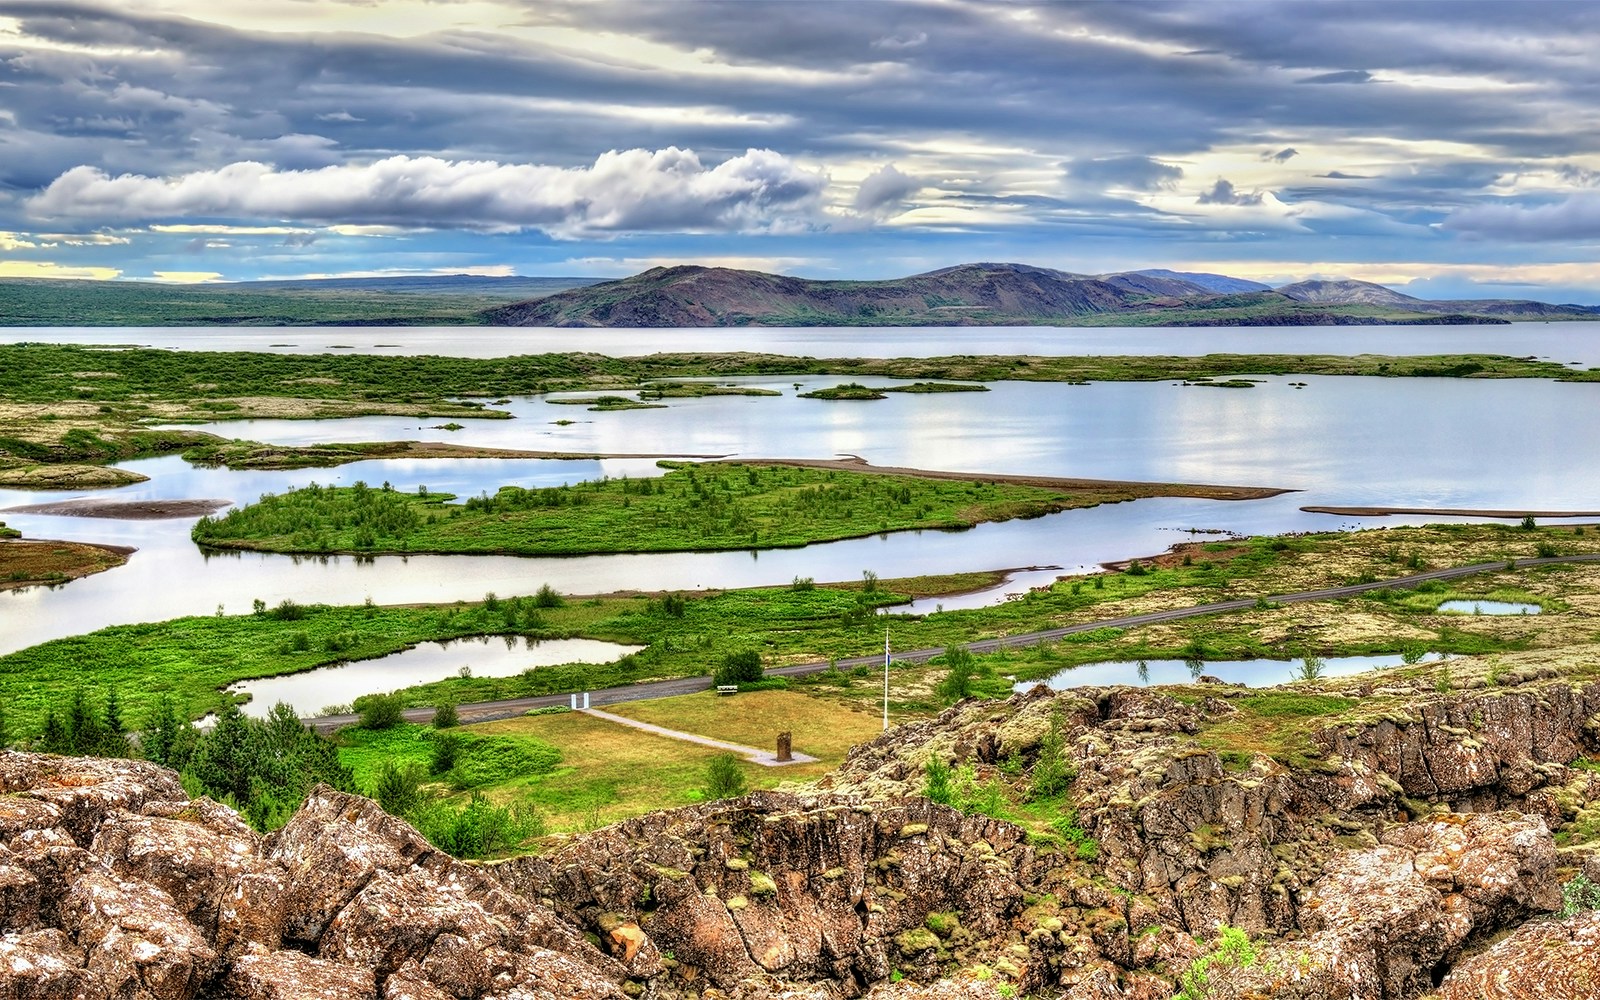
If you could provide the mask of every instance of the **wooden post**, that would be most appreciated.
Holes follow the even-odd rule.
[[[788,762],[793,760],[792,747],[792,734],[789,730],[777,734],[777,744],[776,761],[781,762]]]

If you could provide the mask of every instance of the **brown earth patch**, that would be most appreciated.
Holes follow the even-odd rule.
[[[1140,482],[1013,474],[977,473],[897,467],[875,466],[856,456],[840,459],[763,459],[741,458],[723,460],[730,463],[761,466],[790,466],[837,470],[858,473],[986,483],[1002,483],[1068,491],[1117,493],[1142,497],[1164,496],[1227,500],[1266,499],[1296,490],[1248,486]]]
[[[1594,510],[1565,511],[1520,509],[1515,510],[1499,509],[1475,509],[1416,507],[1357,506],[1348,507],[1312,505],[1299,508],[1304,512],[1319,513],[1348,516],[1386,516],[1393,515],[1460,516],[1512,519],[1519,519],[1530,516],[1537,518],[1557,518],[1600,517],[1600,511]]]
[[[128,547],[50,540],[11,540],[0,540],[0,591],[43,585],[56,585],[123,565],[135,549]]]
[[[147,500],[127,501],[92,499],[70,500],[5,508],[6,513],[17,513],[133,520],[150,520],[195,517],[215,512],[233,505],[231,500],[215,499]]]

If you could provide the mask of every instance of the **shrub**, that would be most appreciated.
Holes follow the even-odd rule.
[[[437,706],[431,723],[435,729],[444,729],[453,728],[460,725],[460,721],[455,703],[451,701],[446,701]]]
[[[715,673],[714,680],[717,685],[752,683],[762,680],[764,675],[759,654],[751,649],[726,655]]]
[[[433,735],[430,762],[430,772],[435,775],[441,775],[449,772],[456,767],[464,740],[460,734],[448,732],[437,732]]]
[[[709,801],[735,797],[745,794],[746,789],[746,781],[736,756],[731,753],[723,753],[715,756],[708,763],[706,770],[706,783],[702,789],[704,798]]]
[[[552,609],[562,607],[565,603],[564,599],[550,584],[546,583],[541,585],[535,594],[533,599],[534,607],[542,609]]]
[[[369,796],[392,815],[403,816],[418,807],[422,801],[421,785],[424,777],[421,767],[413,761],[398,765],[393,760],[385,760],[378,770],[373,787],[369,791]]]
[[[928,756],[925,766],[925,778],[923,795],[931,801],[942,805],[952,805],[954,798],[951,767],[937,754]]]
[[[947,705],[972,696],[972,681],[975,668],[975,659],[967,649],[957,646],[949,646],[942,657],[947,668],[947,674],[936,687],[936,694]]]
[[[408,818],[423,836],[437,847],[458,858],[482,858],[514,848],[531,838],[543,835],[546,828],[542,817],[537,812],[523,806],[494,806],[479,794],[474,794],[466,805],[459,807],[436,801],[420,805]]]
[[[285,599],[269,613],[271,618],[280,621],[295,621],[302,620],[306,614],[306,608],[289,599]]]
[[[357,700],[361,727],[370,730],[381,730],[391,728],[402,721],[402,703],[400,697],[394,694],[376,694],[366,696]]]
[[[1065,755],[1065,737],[1062,731],[1062,717],[1059,710],[1054,710],[1051,715],[1049,727],[1039,744],[1039,750],[1033,769],[1029,796],[1035,800],[1051,797],[1065,790],[1072,783],[1076,775]]]
[[[1560,915],[1564,920],[1586,911],[1600,909],[1600,886],[1580,872],[1562,886],[1562,904]]]
[[[1204,1000],[1212,995],[1213,975],[1227,970],[1248,968],[1256,964],[1258,956],[1246,933],[1241,929],[1224,925],[1219,930],[1218,937],[1211,952],[1195,960],[1187,971],[1178,978],[1179,992],[1175,1000]]]
[[[810,577],[802,577],[797,575],[793,579],[791,587],[793,591],[800,592],[805,592],[815,590],[815,585],[814,578]]]
[[[1534,531],[1537,526],[1535,518],[1532,514],[1528,514],[1523,517],[1519,523],[1519,529],[1526,531]]]

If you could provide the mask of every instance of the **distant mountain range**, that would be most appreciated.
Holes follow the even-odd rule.
[[[187,285],[132,281],[0,279],[0,326],[150,326],[487,325],[585,327],[909,326],[1010,325],[1194,326],[1501,323],[1516,320],[1600,319],[1600,307],[1499,299],[1436,301],[1417,298],[1361,280],[1304,281],[1275,288],[1227,275],[1154,269],[1087,275],[1016,263],[970,263],[887,281],[818,281],[746,270],[696,266],[659,267],[619,280],[567,277],[444,275],[283,280]]]
[[[658,267],[631,277],[573,288],[540,298],[490,308],[481,314],[483,322],[498,325],[554,327],[677,327],[915,325],[1311,325],[1486,323],[1542,319],[1600,319],[1600,307],[1550,304],[1523,300],[1424,300],[1362,281],[1304,281],[1277,288],[1224,275],[1152,269],[1090,276],[1016,263],[971,263],[896,279],[873,281],[817,281],[753,271],[697,266]]]

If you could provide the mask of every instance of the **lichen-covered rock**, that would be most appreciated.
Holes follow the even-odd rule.
[[[1589,911],[1565,920],[1542,920],[1528,923],[1504,939],[1453,968],[1436,993],[1436,1000],[1589,1000],[1600,995],[1600,911]]]
[[[51,929],[27,934],[0,934],[0,1000],[78,1000],[105,994],[105,989],[99,977],[85,968],[83,952],[60,930]]]
[[[375,1000],[376,981],[371,969],[360,969],[327,961],[293,951],[270,951],[254,948],[235,959],[222,983],[227,996],[234,1000]]]
[[[551,898],[577,922],[605,934],[625,919],[641,928],[651,945],[725,989],[765,974],[798,981],[826,980],[870,984],[886,977],[895,964],[896,935],[920,929],[930,913],[960,910],[962,924],[977,936],[997,934],[1023,905],[1016,870],[1034,858],[1018,827],[917,799],[868,805],[852,797],[758,793],[736,800],[646,816],[597,833],[543,859],[518,859],[493,868],[507,884],[533,898]]]
[[[365,799],[319,787],[290,825],[274,837],[262,839],[227,808],[206,799],[189,801],[173,774],[140,762],[82,760],[0,751],[0,861],[0,1000],[198,1000],[215,997],[244,1000],[375,1000],[379,997],[530,1000],[576,997],[622,1000],[623,967],[597,950],[550,908],[512,893],[485,873],[436,851],[410,827]],[[649,968],[639,947],[629,968]]]

